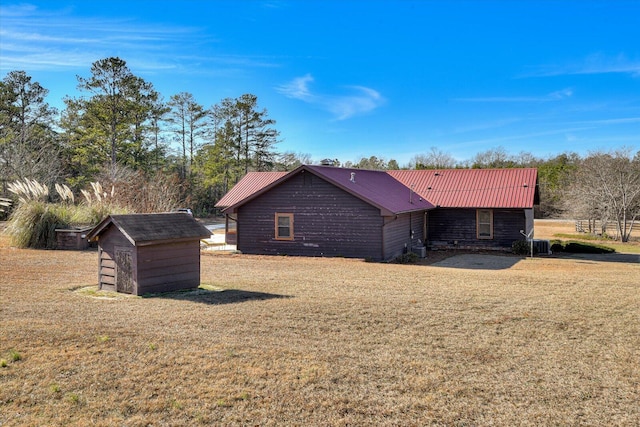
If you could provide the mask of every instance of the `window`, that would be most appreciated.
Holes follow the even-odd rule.
[[[493,239],[493,210],[477,210],[477,239]]]
[[[275,213],[275,240],[293,240],[294,237],[293,232],[293,213]]]

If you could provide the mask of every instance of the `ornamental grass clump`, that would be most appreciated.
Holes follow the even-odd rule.
[[[0,213],[2,213],[6,212],[6,209],[11,206],[11,200],[9,199],[0,197]]]
[[[34,248],[51,248],[55,247],[55,228],[59,226],[59,222],[49,211],[47,203],[35,200],[21,201],[10,217],[9,223],[6,231],[10,237],[12,245],[23,248],[29,247]]]
[[[74,194],[68,186],[55,184],[58,203],[51,203],[48,188],[34,180],[24,180],[9,184],[9,190],[17,197],[17,205],[11,214],[6,231],[10,238],[12,245],[21,248],[56,249],[57,243],[55,229],[66,229],[74,227],[95,225],[110,213],[121,213],[125,212],[113,200],[113,189],[111,194],[103,191],[99,183],[91,183],[93,190],[93,195],[83,189],[85,200],[76,205]]]

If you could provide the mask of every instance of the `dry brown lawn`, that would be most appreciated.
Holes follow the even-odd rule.
[[[492,425],[599,425],[638,426],[640,420],[640,264],[609,258],[568,257],[527,259],[493,255],[466,255],[431,265],[396,265],[364,262],[360,260],[202,254],[202,290],[144,298],[130,297],[106,298],[90,291],[97,282],[97,253],[8,249],[5,239],[0,246],[0,360],[0,426],[293,425],[353,426]]]

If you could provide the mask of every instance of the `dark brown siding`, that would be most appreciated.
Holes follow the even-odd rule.
[[[142,246],[137,248],[137,278],[139,294],[171,291],[198,287],[200,283],[200,253],[199,240],[193,241],[158,245]]]
[[[89,248],[89,243],[86,237],[87,233],[92,230],[91,226],[86,228],[78,229],[56,229],[56,243],[57,241],[56,249],[63,250],[81,250]]]
[[[385,217],[385,224],[383,228],[384,252],[384,259],[390,259],[399,256],[405,251],[405,247],[409,252],[412,246],[417,244],[419,240],[423,241],[423,228],[424,212],[415,212],[398,215],[393,217]]]
[[[199,240],[134,247],[124,236],[117,227],[111,226],[100,235],[99,242],[99,288],[105,290],[116,291],[116,251],[120,249],[130,250],[132,255],[131,278],[133,285],[132,293],[139,295],[147,293],[165,292],[198,287],[200,283],[200,249]]]
[[[525,215],[523,209],[493,209],[493,239],[477,239],[476,232],[476,209],[447,209],[443,208],[429,211],[427,218],[428,229],[427,233],[428,245],[433,248],[443,247],[474,248],[510,248],[513,242],[523,238],[519,231],[525,229]]]
[[[242,253],[261,254],[281,254],[311,256],[340,256],[361,258],[382,259],[382,229],[383,219],[379,210],[307,171],[303,171],[262,195],[238,208],[238,248]],[[276,213],[294,213],[294,239],[290,241],[275,241],[274,222]]]

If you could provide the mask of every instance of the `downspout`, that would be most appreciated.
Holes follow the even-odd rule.
[[[424,211],[423,228],[423,238],[424,246],[427,247],[428,245],[428,211]]]
[[[409,252],[412,250],[413,244],[413,239],[414,235],[412,227],[412,212],[409,212],[409,244],[407,248],[407,252]]]

